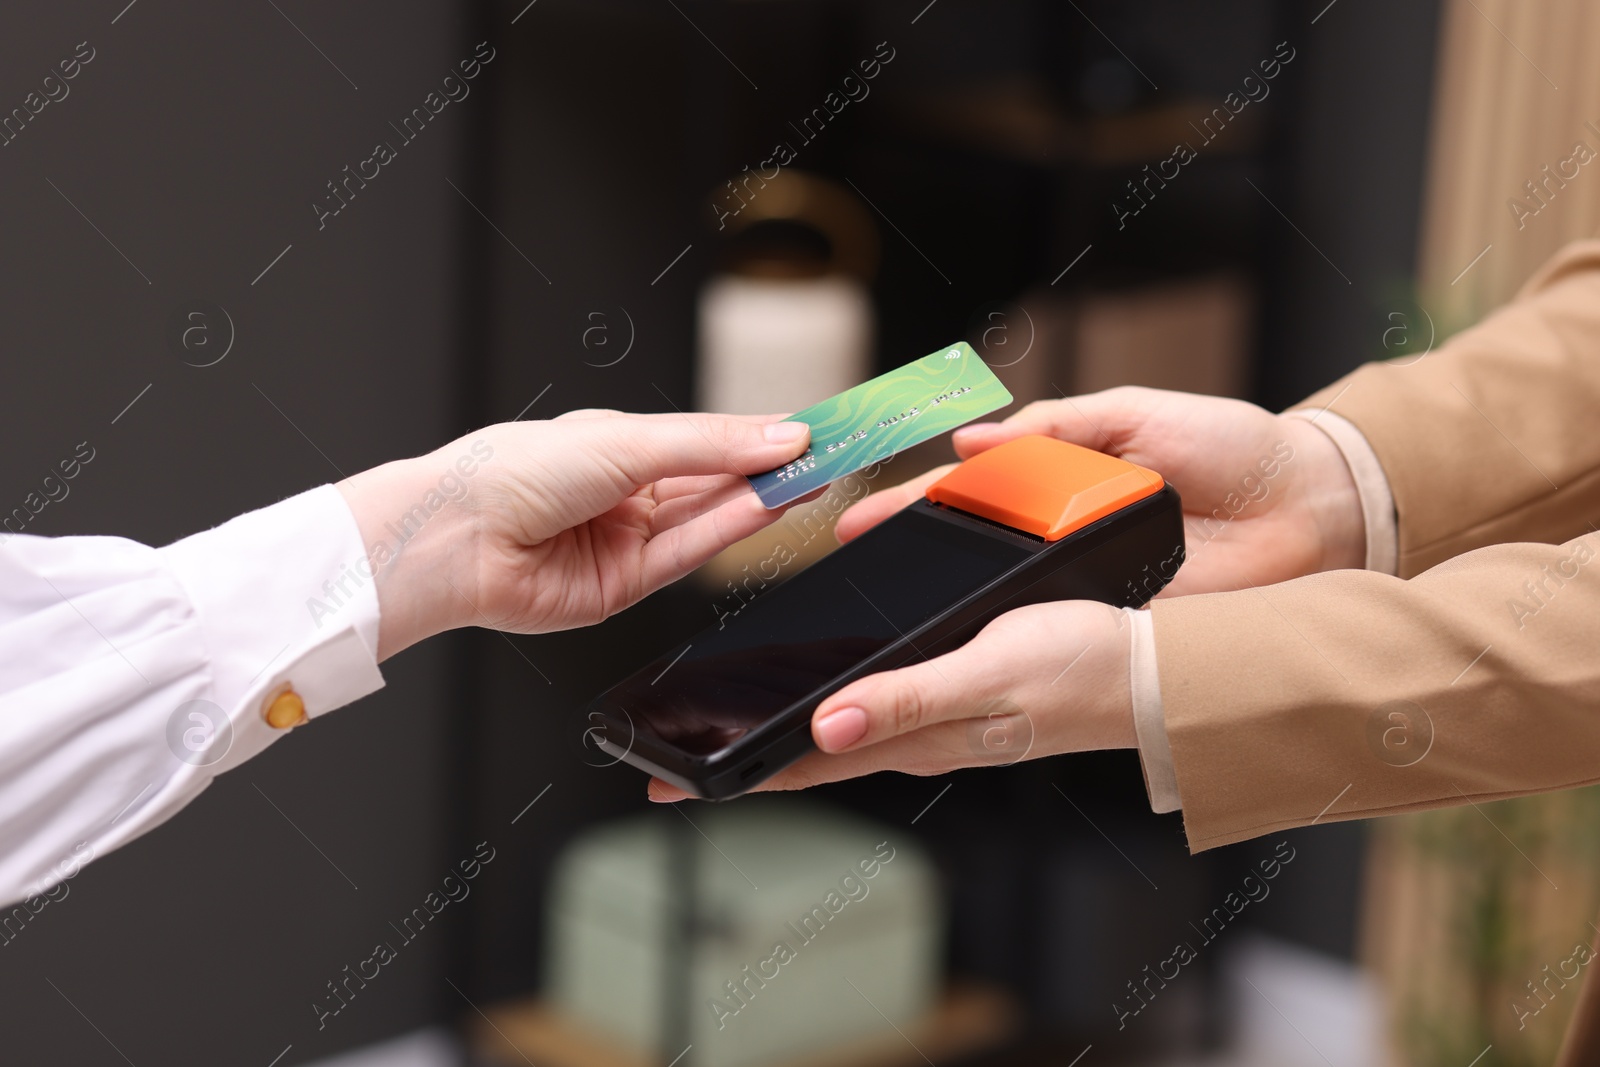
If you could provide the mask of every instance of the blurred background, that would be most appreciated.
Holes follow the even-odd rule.
[[[971,342],[1022,402],[1132,382],[1286,405],[1366,360],[1417,355],[1506,298],[1547,254],[1600,225],[1600,178],[1549,181],[1548,169],[1600,145],[1600,73],[1584,56],[1600,17],[1579,3],[1123,0],[535,0],[16,2],[0,14],[1,293],[0,491],[18,501],[83,441],[96,458],[28,532],[123,535],[156,545],[486,423],[590,407],[792,410],[960,338]],[[1572,995],[1517,1026],[1524,983],[1592,937],[1600,808],[1590,791],[1366,825],[1319,826],[1189,857],[1179,817],[1151,815],[1134,753],[1060,757],[927,779],[893,776],[685,811],[646,805],[643,776],[585,745],[586,701],[715,615],[733,580],[774,550],[772,531],[599,627],[549,636],[455,633],[387,662],[388,688],[267,752],[136,846],[100,859],[0,946],[4,1060],[32,1064],[657,1065],[1530,1064],[1550,1062]],[[896,458],[876,484],[892,484],[950,458],[940,441]],[[482,865],[467,895],[435,906],[444,875],[469,859]],[[799,537],[806,560],[829,546],[827,509]],[[381,942],[398,950],[373,980],[358,977]]]

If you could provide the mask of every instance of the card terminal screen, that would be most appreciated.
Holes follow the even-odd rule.
[[[683,647],[673,649],[608,694],[606,712],[637,730],[694,755],[712,755],[891,643],[901,639],[1033,554],[1027,545],[940,519],[912,508],[901,512],[784,583],[759,592],[751,582],[752,597]]]

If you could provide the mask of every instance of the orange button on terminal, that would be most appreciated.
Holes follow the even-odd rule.
[[[1163,489],[1164,479],[1154,471],[1106,454],[1041,434],[1018,438],[975,455],[929,486],[925,494],[928,500],[956,508],[1053,542]]]

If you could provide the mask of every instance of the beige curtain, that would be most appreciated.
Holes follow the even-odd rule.
[[[1539,264],[1569,240],[1594,235],[1600,222],[1600,5],[1592,0],[1444,0],[1419,264],[1423,303],[1439,321],[1463,326],[1509,297]],[[1588,163],[1575,162],[1575,149],[1581,143],[1595,157]]]

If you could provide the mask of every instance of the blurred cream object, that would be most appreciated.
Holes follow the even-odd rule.
[[[727,217],[721,269],[705,285],[699,300],[696,405],[700,410],[745,414],[793,412],[859,384],[873,375],[874,314],[868,287],[877,269],[879,246],[875,222],[854,193],[830,180],[790,169],[765,182],[752,177],[741,210]],[[776,545],[768,530],[725,550],[697,572],[697,581],[716,596],[726,595],[771,561]],[[835,545],[831,532],[827,537],[789,539],[784,578],[830,551]],[[844,504],[834,499],[836,507],[808,509],[830,523]]]
[[[868,290],[878,259],[877,233],[871,218],[854,194],[822,177],[786,169],[769,181],[754,179],[740,211],[724,220],[729,236],[723,270],[708,281],[700,296],[696,407],[703,410],[743,414],[795,411],[870,378],[874,319]]]
[[[786,412],[802,408],[840,392],[870,377],[870,342],[873,318],[869,295],[858,280],[839,275],[785,279],[726,274],[709,280],[700,297],[700,352],[698,409],[739,414]]]
[[[668,809],[602,827],[572,843],[557,863],[550,896],[547,998],[573,1022],[666,1063],[690,1044],[695,1067],[757,1067],[849,1045],[862,1037],[920,1022],[933,1012],[941,983],[940,911],[932,866],[905,833],[787,797],[751,797],[730,805],[694,805],[694,827]]]

